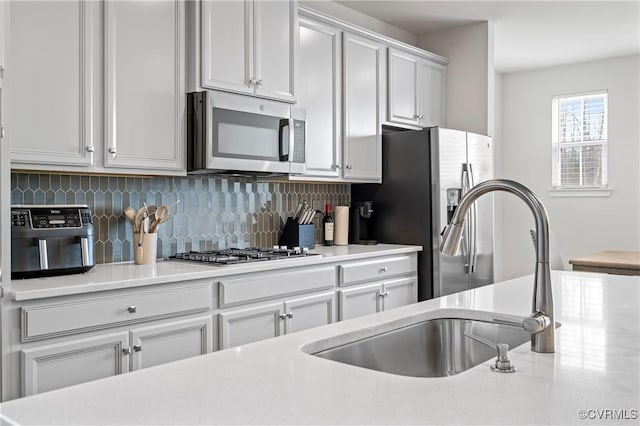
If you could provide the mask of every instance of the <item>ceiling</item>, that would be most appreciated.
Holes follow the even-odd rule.
[[[506,73],[530,69],[640,53],[640,0],[622,1],[525,1],[521,0],[499,1],[426,1],[338,0],[337,3],[418,35],[447,28],[488,20],[494,24],[494,62],[497,71]]]

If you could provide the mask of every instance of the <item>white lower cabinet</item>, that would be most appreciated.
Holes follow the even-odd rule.
[[[265,304],[255,307],[224,312],[220,314],[220,348],[224,349],[277,336],[331,323],[335,320],[334,311],[335,297],[333,292],[291,299],[281,302]]]
[[[212,317],[208,315],[202,317],[163,324],[137,328],[131,330],[131,364],[132,370],[136,370],[205,354],[212,351],[212,332],[213,328]]]
[[[335,294],[332,292],[318,295],[303,297],[285,301],[284,304],[286,318],[284,322],[285,328],[285,334],[287,334],[329,324],[335,321],[335,307]]]
[[[208,315],[201,317],[148,326],[92,337],[76,339],[21,350],[23,378],[22,376],[22,397],[111,376],[204,354],[212,351],[213,330],[212,317]]]
[[[125,352],[129,351],[129,333],[125,331],[94,337],[78,339],[21,350],[22,366],[21,395],[26,396],[124,373],[129,371],[129,362]]]
[[[381,311],[382,307],[380,295],[381,289],[381,284],[377,283],[339,291],[339,316],[340,320],[345,320]]]
[[[402,306],[417,302],[417,277],[413,277],[401,278],[393,280],[371,284],[367,284],[351,288],[343,289],[339,291],[339,320],[345,320]]]

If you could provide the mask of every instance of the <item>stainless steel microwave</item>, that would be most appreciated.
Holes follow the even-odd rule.
[[[306,110],[292,105],[240,95],[213,91],[187,93],[187,168],[189,173],[229,173],[284,174],[304,172],[306,135]]]

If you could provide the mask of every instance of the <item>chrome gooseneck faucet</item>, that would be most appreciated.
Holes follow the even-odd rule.
[[[531,210],[534,216],[537,236],[536,243],[536,260],[534,290],[531,315],[522,322],[516,323],[495,318],[496,322],[521,326],[531,333],[531,351],[543,353],[551,353],[555,352],[554,335],[555,330],[553,304],[549,262],[549,233],[548,218],[545,207],[536,195],[524,185],[514,181],[502,179],[493,179],[479,183],[468,191],[460,201],[450,224],[445,228],[440,248],[441,252],[452,256],[456,254],[462,236],[464,219],[467,212],[476,199],[485,194],[495,191],[504,191],[514,194],[524,201]]]

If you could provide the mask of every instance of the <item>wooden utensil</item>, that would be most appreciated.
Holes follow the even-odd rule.
[[[156,232],[158,226],[169,218],[169,212],[167,207],[165,206],[159,206],[155,212],[155,219],[151,225],[148,232],[152,233]]]
[[[133,208],[129,207],[126,207],[123,211],[124,214],[131,224],[135,226],[135,222],[136,212]]]

